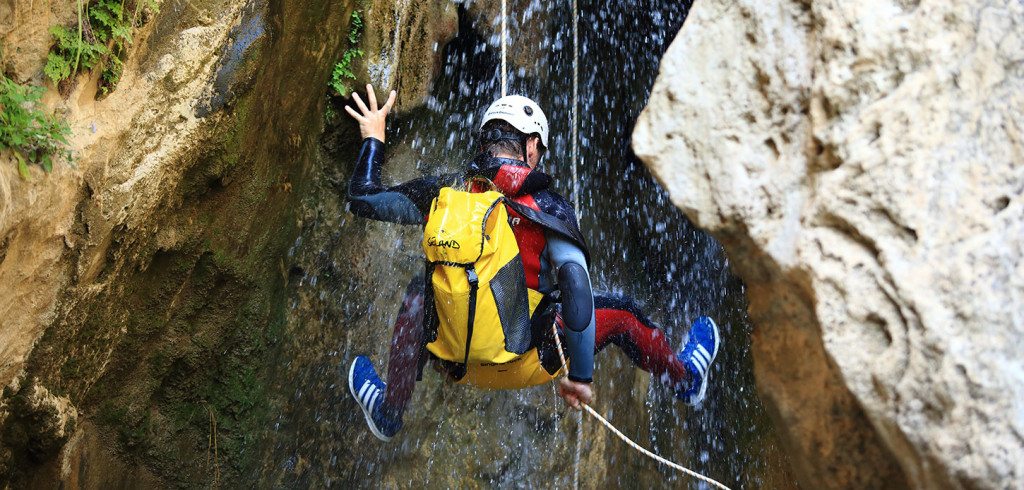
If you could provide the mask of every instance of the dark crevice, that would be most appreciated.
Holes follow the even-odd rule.
[[[858,244],[868,253],[877,260],[882,253],[873,239],[861,233],[858,228],[843,217],[830,212],[823,214],[820,218],[822,225],[826,226],[831,228],[854,243]]]
[[[999,197],[992,202],[991,206],[995,213],[999,213],[1008,207],[1010,202],[1011,201],[1009,197],[1004,195]]]
[[[780,151],[773,138],[767,138],[764,142],[771,152],[773,157],[777,160],[780,156]]]

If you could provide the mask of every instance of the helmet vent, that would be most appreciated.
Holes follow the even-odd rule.
[[[533,115],[533,111],[532,107],[528,106],[524,106],[524,111],[527,116],[531,116]]]

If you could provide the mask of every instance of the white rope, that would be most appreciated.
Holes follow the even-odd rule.
[[[580,192],[577,171],[578,139],[578,66],[578,17],[577,0],[573,0],[572,4],[573,12],[573,91],[572,116],[571,169],[574,189],[573,200],[574,208],[577,218],[580,219],[580,213],[579,200]]]
[[[576,442],[574,463],[573,486],[574,490],[578,490],[579,486],[579,473],[583,436],[583,415],[582,411],[577,411],[577,437]]]
[[[587,404],[582,404],[585,410],[597,419],[620,438],[632,447],[651,458],[674,469],[681,471],[691,476],[706,482],[712,485],[725,490],[730,490],[728,487],[712,479],[695,472],[684,467],[659,456],[638,445],[622,433]]]
[[[580,218],[580,212],[579,201],[580,191],[577,173],[578,145],[578,70],[579,66],[578,47],[578,13],[577,0],[572,0],[573,36],[573,89],[571,143],[571,174],[573,182],[573,202],[574,210],[578,221]],[[581,457],[583,434],[583,417],[582,412],[577,412],[577,436],[574,463],[573,490],[579,490],[579,472]]]
[[[507,95],[507,75],[506,62],[507,40],[506,0],[502,0],[502,5],[501,18],[502,22],[501,35],[501,96],[504,97]]]
[[[593,416],[621,439],[635,449],[649,457],[676,470],[681,471],[693,477],[706,482],[716,487],[726,490],[730,490],[728,487],[712,479],[695,472],[659,456],[637,444],[616,428],[608,421],[588,405],[581,402],[585,410]],[[566,362],[560,338],[557,332],[556,325],[557,321],[552,323],[552,330],[555,337],[557,349],[559,354],[562,365],[562,370],[567,374]]]

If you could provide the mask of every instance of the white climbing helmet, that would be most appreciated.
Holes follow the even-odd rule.
[[[524,134],[538,133],[545,148],[548,147],[548,124],[545,114],[534,101],[526,97],[518,95],[509,95],[494,101],[487,109],[480,125],[481,130],[487,122],[494,120],[501,120],[507,122]]]

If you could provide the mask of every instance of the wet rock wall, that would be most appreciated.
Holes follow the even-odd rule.
[[[749,289],[757,388],[777,423],[802,483],[811,488],[1014,488],[1024,482],[1020,344],[1024,343],[1021,225],[1024,169],[1021,165],[1024,84],[1021,4],[978,2],[815,2],[760,4],[756,2],[699,2],[666,56],[651,101],[634,134],[636,150],[670,192],[674,203],[724,244]]]
[[[66,95],[59,94],[42,75],[43,59],[50,47],[49,25],[78,22],[74,3],[15,2],[11,9],[0,9],[5,72],[17,81],[50,87],[44,103],[72,125],[74,161],[59,163],[50,175],[32,167],[32,180],[22,180],[9,160],[0,165],[0,278],[8,292],[0,303],[0,386],[0,485],[64,485],[94,488],[116,484],[103,470],[115,468],[130,486],[202,485],[233,480],[256,463],[245,457],[268,417],[267,361],[285,330],[286,285],[289,278],[287,251],[301,230],[298,211],[316,173],[315,154],[325,112],[325,87],[334,63],[347,46],[352,10],[360,8],[368,28],[360,41],[371,45],[366,58],[378,56],[379,39],[397,29],[384,13],[391,3],[165,1],[136,30],[123,77],[112,95],[96,100],[98,72],[79,76]],[[396,41],[420,34],[427,22],[445,26],[444,4],[408,7],[414,19]],[[430,78],[428,69],[419,71],[409,97]],[[431,49],[420,37],[405,44],[405,49]],[[428,55],[404,58],[433,67]]]
[[[45,102],[72,123],[76,161],[47,175],[33,167],[33,180],[21,181],[11,165],[0,165],[0,280],[17,285],[1,304],[0,383],[6,387],[0,402],[0,485],[69,488],[239,486],[309,487],[365,485],[470,487],[569,486],[576,426],[549,386],[518,392],[485,392],[450,386],[427,369],[400,439],[385,447],[372,438],[345,388],[342,371],[354,354],[370,354],[383,372],[390,331],[405,284],[418,271],[418,230],[354,219],[345,209],[344,190],[357,148],[356,128],[342,112],[345,99],[324,95],[332,65],[348,47],[354,10],[365,21],[353,87],[368,82],[400,90],[399,111],[389,135],[388,179],[399,182],[429,172],[454,170],[471,149],[472,114],[498,93],[494,2],[167,2],[138,29],[122,81],[111,95],[96,101],[97,74],[82,75],[64,96],[51,89]],[[583,175],[586,229],[597,246],[595,275],[602,289],[637,297],[678,346],[687,322],[696,314],[712,313],[735,340],[723,356],[723,382],[703,410],[687,410],[613,348],[601,354],[598,410],[647,447],[739,485],[792,486],[786,463],[751,385],[743,284],[728,275],[720,250],[684,220],[622,144],[647,87],[630,71],[636,94],[620,105],[611,95],[621,84],[596,70],[584,83],[603,87],[588,94],[597,118],[582,123],[597,138]],[[566,4],[544,9],[526,1],[513,3],[512,90],[537,94],[556,122],[569,120],[566,98]],[[596,487],[682,485],[687,478],[655,465],[589,421],[584,430],[583,481]],[[4,68],[18,80],[41,85],[47,25],[74,21],[74,5],[20,2],[0,24],[3,43],[24,48]],[[629,28],[664,29],[670,16],[649,16],[632,4],[616,10],[598,2],[582,5],[604,40]],[[568,195],[567,124],[559,123],[546,170],[561,178],[556,190]],[[594,45],[585,66],[597,66],[612,49],[640,50],[652,39],[634,38],[629,45]],[[451,59],[439,59],[457,30],[465,35]],[[643,56],[623,55],[647,63],[657,55],[648,47]]]

